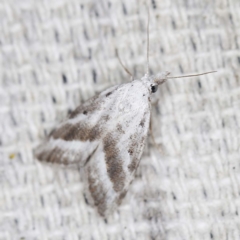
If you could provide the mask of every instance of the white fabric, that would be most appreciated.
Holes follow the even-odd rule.
[[[35,160],[31,151],[54,126],[67,116],[68,111],[72,110],[82,102],[100,91],[117,83],[126,82],[130,79],[117,60],[115,50],[117,49],[122,60],[136,78],[142,77],[146,71],[146,38],[147,12],[145,2],[136,0],[108,1],[65,0],[57,1],[2,1],[0,3],[0,176],[0,240],[25,239],[159,239],[175,240],[240,239],[240,149],[240,113],[239,109],[240,99],[240,2],[236,0],[203,1],[199,0],[180,1],[174,0],[163,1],[152,0],[149,5],[150,17],[150,70],[154,73],[169,70],[174,75],[203,72],[216,69],[218,73],[186,79],[173,79],[161,86],[155,94],[158,101],[153,108],[153,133],[157,143],[161,145],[161,154],[150,142],[146,147],[136,178],[122,204],[106,222],[85,202],[83,194],[84,181],[78,169],[65,169],[61,167],[44,165]]]

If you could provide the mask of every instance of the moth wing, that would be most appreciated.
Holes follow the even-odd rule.
[[[38,159],[42,161],[52,162],[68,164],[77,162],[84,166],[88,161],[87,170],[89,189],[92,197],[100,215],[107,216],[121,201],[128,191],[129,186],[133,179],[142,154],[149,127],[150,111],[151,107],[148,88],[138,79],[130,83],[115,86],[103,92],[98,96],[91,99],[84,104],[80,106],[70,115],[69,119],[58,126],[50,135],[46,142],[37,148],[35,153]]]
[[[118,121],[108,123],[112,126],[100,142],[97,149],[88,165],[87,169],[89,188],[92,197],[100,215],[106,216],[110,213],[119,205],[129,189],[130,184],[134,178],[135,172],[139,164],[144,147],[149,127],[150,113],[150,109],[148,106],[144,107],[140,102],[141,109],[138,111],[132,111],[127,115],[119,116]]]
[[[72,112],[67,120],[57,126],[49,135],[46,141],[41,144],[34,150],[34,154],[38,160],[51,163],[56,163],[68,165],[77,163],[83,166],[90,160],[91,156],[97,148],[100,139],[104,133],[104,129],[109,119],[108,112],[106,111],[110,106],[112,101],[107,101],[107,95],[115,90],[119,86],[115,86],[104,91],[97,96],[90,99],[78,107]]]

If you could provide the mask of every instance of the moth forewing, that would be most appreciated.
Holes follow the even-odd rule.
[[[134,176],[135,171],[139,163],[143,150],[149,127],[150,113],[150,94],[149,87],[144,81],[138,80],[129,83],[116,86],[104,91],[77,108],[69,117],[69,119],[59,125],[49,136],[47,140],[36,149],[35,154],[37,158],[41,161],[64,164],[79,164],[85,167],[88,177],[89,190],[99,213],[104,217],[119,204],[125,195]]]

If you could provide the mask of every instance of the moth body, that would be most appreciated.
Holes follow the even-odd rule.
[[[66,165],[78,164],[84,168],[87,174],[89,190],[100,215],[107,216],[121,201],[126,194],[133,179],[141,157],[144,147],[149,127],[151,104],[151,94],[157,90],[157,86],[165,81],[169,73],[166,72],[155,76],[148,76],[147,74],[140,80],[135,80],[131,82],[114,86],[104,91],[90,99],[75,109],[70,115],[68,119],[60,124],[50,133],[48,137],[35,151],[35,155],[38,160],[53,163],[65,164]]]

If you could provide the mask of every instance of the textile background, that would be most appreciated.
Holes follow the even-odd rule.
[[[152,110],[153,134],[161,152],[153,145],[150,137],[133,183],[121,206],[105,220],[99,216],[96,210],[88,205],[82,193],[84,185],[78,168],[66,168],[41,164],[34,157],[32,151],[55,125],[67,117],[67,114],[84,101],[106,88],[116,84],[130,81],[130,78],[121,66],[116,56],[116,48],[123,62],[136,78],[142,77],[146,71],[147,6],[145,1],[129,0],[94,0],[24,1],[0,0],[0,240],[25,239],[68,239],[122,239],[211,240],[240,239],[240,133],[240,48],[240,2],[236,0],[218,0],[213,1],[201,0],[153,0],[149,2],[150,22],[150,71],[154,73],[169,70],[173,76],[191,73],[199,73],[217,69],[217,73],[191,78],[173,79],[162,85],[155,94],[156,100]]]

